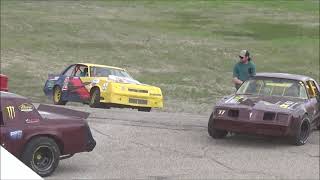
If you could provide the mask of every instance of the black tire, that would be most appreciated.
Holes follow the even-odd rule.
[[[97,108],[101,106],[100,101],[100,90],[97,88],[95,88],[95,90],[94,88],[90,94],[90,97],[89,106],[93,108]]]
[[[208,134],[215,139],[220,139],[226,137],[226,136],[228,133],[229,132],[225,130],[215,129],[214,126],[214,122],[213,115],[212,113],[209,119],[208,126]]]
[[[300,124],[296,134],[293,138],[292,142],[293,144],[298,146],[303,145],[306,143],[309,137],[311,130],[310,120],[309,120],[308,116],[304,116]]]
[[[150,112],[151,111],[151,107],[141,107],[137,109],[139,110],[137,111],[146,112]]]
[[[53,90],[53,103],[56,105],[66,105],[67,101],[62,101],[62,91],[60,87],[59,86],[55,86]]]
[[[23,153],[21,157],[22,162],[32,169],[35,172],[41,176],[44,177],[51,175],[59,164],[60,156],[60,151],[58,146],[53,139],[46,137],[39,137],[34,139],[33,139],[27,144]]]

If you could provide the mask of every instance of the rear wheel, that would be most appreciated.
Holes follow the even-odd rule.
[[[293,140],[292,140],[294,144],[300,146],[300,145],[304,145],[307,141],[309,137],[311,130],[310,122],[308,117],[306,115],[302,120],[299,127],[298,131],[295,136],[294,138],[293,136]]]
[[[91,93],[91,97],[90,99],[89,106],[95,108],[100,107],[100,90],[97,88],[95,88]]]
[[[208,126],[208,134],[215,139],[218,139],[226,137],[226,136],[228,133],[228,131],[224,130],[222,130],[214,128],[214,122],[213,115],[212,113],[209,119]]]
[[[23,162],[28,166],[35,172],[41,176],[43,177],[48,176],[53,173],[57,166],[58,166],[60,157],[60,151],[58,146],[53,139],[45,137],[39,137],[32,140],[27,144],[25,149],[22,155],[22,162]]]
[[[141,107],[137,109],[139,110],[137,111],[146,112],[150,112],[151,111],[151,107]]]
[[[57,85],[54,89],[53,94],[53,103],[56,105],[64,105],[68,102],[67,101],[63,101],[62,98],[62,91],[60,87],[58,86]]]

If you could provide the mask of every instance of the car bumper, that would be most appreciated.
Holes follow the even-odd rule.
[[[257,121],[241,121],[237,120],[219,119],[214,119],[214,128],[219,129],[226,130],[232,132],[242,133],[253,134],[261,135],[276,136],[287,136],[289,132],[289,128],[287,125],[274,123],[269,123]]]
[[[105,103],[118,104],[136,107],[145,107],[158,108],[162,108],[163,106],[163,101],[162,97],[141,96],[137,96],[128,94],[112,93],[102,93],[100,102]]]

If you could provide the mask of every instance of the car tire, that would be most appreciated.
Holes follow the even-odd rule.
[[[146,112],[150,112],[151,111],[151,107],[142,107],[137,109],[139,110],[137,111]]]
[[[59,163],[60,157],[60,151],[58,146],[53,139],[46,137],[39,137],[34,139],[33,139],[27,144],[23,153],[21,157],[23,163],[27,165],[29,167],[35,172],[41,176],[44,177],[51,175],[55,170]]]
[[[66,105],[67,101],[63,101],[62,98],[62,91],[60,87],[59,86],[55,86],[53,92],[53,103],[56,105]]]
[[[310,121],[308,117],[309,116],[304,116],[300,124],[296,134],[293,138],[292,143],[293,141],[293,144],[298,146],[303,145],[306,143],[310,135],[311,130],[311,126]]]
[[[214,128],[214,120],[213,115],[212,113],[209,119],[208,126],[208,134],[215,139],[220,139],[226,137],[226,136],[228,133],[228,131],[224,130],[222,130]]]
[[[96,88],[90,93],[90,97],[89,106],[93,108],[97,108],[100,107],[101,103],[100,105],[100,90],[97,88]]]

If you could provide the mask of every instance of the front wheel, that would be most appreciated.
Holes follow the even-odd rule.
[[[310,122],[308,117],[306,115],[302,120],[300,124],[299,128],[296,134],[293,138],[293,144],[298,145],[296,146],[304,145],[307,141],[309,137],[311,130]]]
[[[96,88],[97,89],[95,89],[91,92],[91,96],[89,104],[89,106],[95,108],[100,107],[101,103],[100,105],[100,90]]]
[[[228,133],[228,131],[224,130],[222,130],[214,128],[214,120],[213,115],[212,113],[209,119],[208,126],[208,134],[215,139],[220,139],[226,137],[226,136]]]
[[[27,144],[25,149],[22,155],[22,162],[32,169],[32,170],[38,174],[43,177],[48,176],[53,173],[57,166],[58,166],[60,157],[60,152],[59,148],[53,139],[45,137],[39,137],[37,138],[32,140]]]
[[[62,98],[62,91],[60,87],[58,86],[57,85],[54,89],[53,94],[53,103],[56,105],[64,105],[68,102],[67,101],[63,101]]]

